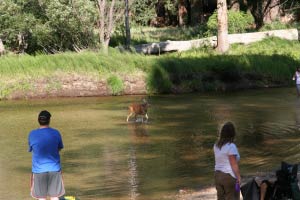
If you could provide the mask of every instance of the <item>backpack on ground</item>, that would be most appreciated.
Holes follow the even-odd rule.
[[[277,171],[276,170],[276,175],[277,179],[274,185],[274,189],[273,194],[271,199],[274,200],[291,199],[296,200],[300,200],[300,191],[298,185],[297,173],[298,171],[298,165],[296,164],[292,165],[282,161],[281,165],[281,169]]]

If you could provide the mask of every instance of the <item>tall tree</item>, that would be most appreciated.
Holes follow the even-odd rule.
[[[229,50],[228,32],[228,22],[227,9],[227,5],[226,0],[218,0],[217,5],[217,12],[218,26],[217,45],[217,50],[222,53],[224,53]]]
[[[98,16],[97,26],[98,30],[100,45],[101,45],[101,49],[107,52],[109,44],[111,37],[112,34],[117,22],[119,22],[124,15],[124,5],[122,8],[122,2],[117,0],[118,1],[114,0],[109,1],[105,0],[97,0]]]

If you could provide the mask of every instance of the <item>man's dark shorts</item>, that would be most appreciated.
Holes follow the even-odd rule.
[[[31,196],[36,199],[40,198],[53,197],[59,197],[64,195],[65,191],[61,172],[44,172],[46,173],[42,173],[36,174],[37,173],[32,173],[31,182]]]

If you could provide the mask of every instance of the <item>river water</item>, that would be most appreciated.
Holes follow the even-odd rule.
[[[217,132],[223,122],[230,121],[235,123],[237,130],[237,136],[236,140],[241,156],[240,168],[243,176],[250,176],[271,171],[278,168],[282,160],[292,163],[298,163],[300,159],[300,100],[296,96],[294,88],[283,89],[249,90],[240,92],[220,94],[199,94],[177,95],[150,96],[147,101],[151,104],[148,123],[126,123],[127,106],[132,102],[141,100],[141,96],[108,97],[94,98],[71,98],[6,101],[0,101],[0,143],[1,147],[0,156],[0,199],[29,200],[31,161],[31,155],[28,151],[27,140],[29,131],[38,127],[37,118],[39,111],[46,109],[52,113],[52,119],[51,126],[60,130],[62,135],[65,147],[61,152],[65,189],[69,195],[78,197],[82,200],[94,200],[139,199],[143,200],[166,199],[170,196],[177,194],[180,189],[199,189],[213,184],[213,174],[214,160],[212,147],[217,138]]]

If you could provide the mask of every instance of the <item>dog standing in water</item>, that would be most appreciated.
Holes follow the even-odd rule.
[[[148,119],[147,110],[150,104],[148,104],[148,102],[144,99],[143,98],[143,103],[134,103],[129,106],[128,107],[129,114],[128,114],[127,118],[127,122],[128,122],[130,117],[134,115],[135,119],[135,121],[137,121],[137,117],[138,115],[142,116],[142,123],[145,115],[146,121],[148,121]]]

